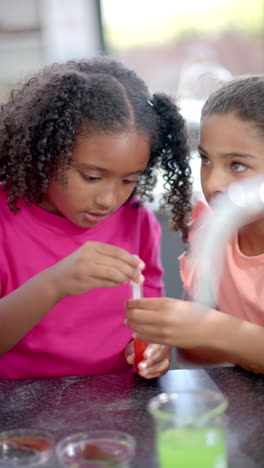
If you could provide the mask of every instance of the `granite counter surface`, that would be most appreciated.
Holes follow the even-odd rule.
[[[158,379],[147,381],[134,374],[117,374],[113,375],[31,379],[10,381],[4,380],[0,381],[0,431],[19,428],[34,428],[50,431],[56,442],[65,436],[81,431],[100,429],[113,429],[128,432],[136,438],[136,455],[130,467],[134,468],[158,468],[154,445],[154,430],[152,420],[146,409],[148,400],[162,391],[174,391],[186,388],[198,388],[203,387],[222,391],[229,401],[229,407],[227,413],[227,426],[229,461],[229,468],[262,468],[264,464],[264,444],[263,440],[264,426],[264,377],[251,374],[238,368],[217,368],[211,369],[175,370]],[[57,465],[54,458],[47,466],[53,468]]]

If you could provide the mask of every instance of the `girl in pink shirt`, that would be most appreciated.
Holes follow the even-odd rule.
[[[162,269],[160,262],[160,226],[152,213],[139,200],[150,199],[158,169],[163,171],[167,189],[164,205],[179,204],[172,211],[172,221],[175,228],[181,228],[186,239],[190,191],[188,155],[184,122],[175,104],[164,93],[151,96],[143,81],[132,71],[111,58],[98,58],[91,60],[75,61],[49,66],[27,81],[22,88],[13,92],[8,102],[3,105],[0,112],[0,297],[0,378],[20,378],[125,372],[133,365],[133,352],[132,331],[124,324],[124,303],[131,296],[130,279],[144,284],[144,296],[163,296]],[[139,366],[139,374],[146,378],[156,377],[167,371],[170,360],[170,349],[165,346],[150,344],[145,351],[144,359]]]
[[[223,271],[218,296],[218,310],[210,309],[194,303],[173,299],[146,299],[128,302],[127,323],[136,331],[139,338],[176,346],[182,349],[182,356],[202,364],[229,361],[254,372],[264,373],[264,291],[263,284],[264,262],[264,218],[258,218],[240,229],[227,245]],[[217,194],[225,191],[230,184],[241,179],[264,174],[264,76],[247,76],[237,78],[225,84],[211,95],[203,107],[201,119],[199,151],[201,159],[201,182],[204,195],[208,203]],[[187,253],[180,258],[181,273],[187,295],[195,299],[195,288],[199,274],[199,265],[194,266]],[[196,235],[206,230],[206,217],[211,208],[199,201],[193,212],[189,241],[192,251],[192,242]]]

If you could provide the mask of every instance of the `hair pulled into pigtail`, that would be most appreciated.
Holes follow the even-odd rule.
[[[181,229],[183,241],[187,241],[189,215],[191,210],[191,170],[189,164],[189,156],[190,152],[187,140],[187,133],[184,119],[181,115],[178,108],[168,96],[164,94],[154,94],[150,102],[159,118],[159,132],[157,146],[154,157],[155,159],[158,153],[160,156],[160,167],[163,171],[164,187],[166,191],[164,195],[161,207],[163,211],[168,211],[168,208],[172,214],[172,228],[175,230]]]
[[[184,121],[172,100],[164,94],[154,94],[152,98],[144,81],[133,72],[111,57],[96,57],[96,58],[49,65],[25,82],[21,88],[13,91],[8,101],[0,107],[0,183],[4,189],[9,190],[8,206],[14,212],[20,211],[17,202],[22,198],[28,203],[38,204],[42,202],[51,181],[59,175],[67,184],[67,170],[72,162],[72,152],[74,145],[80,136],[88,137],[95,131],[121,133],[133,130],[142,133],[150,143],[150,158],[144,173],[139,176],[138,183],[132,196],[137,193],[142,201],[152,199],[158,171],[162,170],[166,192],[162,202],[162,209],[171,212],[173,229],[181,229],[186,241],[191,189],[190,181],[189,152]]]

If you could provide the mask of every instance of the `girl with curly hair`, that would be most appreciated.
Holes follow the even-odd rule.
[[[263,283],[264,261],[264,217],[255,217],[235,233],[227,243],[223,261],[223,268],[217,296],[217,310],[193,302],[167,298],[149,298],[138,301],[129,300],[127,315],[128,323],[138,334],[138,338],[179,347],[182,366],[198,364],[202,366],[229,363],[238,365],[252,372],[264,374],[264,294]],[[210,203],[216,195],[224,193],[231,184],[249,178],[264,176],[264,75],[245,75],[231,80],[212,93],[203,106],[201,117],[199,150],[201,161],[201,184],[205,198],[209,205],[200,200],[194,208],[189,238],[190,249],[180,257],[180,265],[186,296],[194,301],[199,298],[197,288],[200,275],[200,266],[203,261],[198,243],[199,239],[203,238],[210,227],[208,223],[212,208]],[[214,291],[214,271],[209,285]]]
[[[22,378],[124,372],[129,370],[134,359],[133,352],[132,332],[124,323],[124,303],[130,295],[129,281],[144,282],[144,296],[158,297],[163,294],[162,271],[160,260],[160,227],[152,212],[143,205],[142,201],[151,199],[158,169],[163,172],[166,191],[162,208],[171,210],[174,229],[181,229],[185,239],[190,208],[190,172],[184,122],[175,104],[164,94],[150,94],[144,82],[132,71],[113,59],[101,58],[50,65],[26,82],[22,88],[12,92],[9,101],[2,106],[0,116],[0,241],[1,255],[0,278],[0,378]],[[156,377],[167,371],[170,360],[169,347],[150,344],[145,351],[144,360],[139,367],[139,373],[146,378]]]

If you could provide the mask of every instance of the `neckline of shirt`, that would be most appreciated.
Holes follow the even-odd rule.
[[[50,231],[50,230],[58,232],[64,231],[73,235],[81,235],[88,232],[97,232],[105,228],[106,226],[119,211],[123,207],[121,207],[102,221],[97,225],[92,227],[83,227],[73,224],[68,218],[61,216],[55,214],[46,210],[35,204],[28,205],[23,201],[19,201],[19,207],[24,215],[28,216],[34,216],[41,225],[45,227]]]
[[[258,255],[248,256],[244,254],[241,251],[239,245],[238,237],[238,233],[237,233],[232,237],[231,242],[236,258],[242,259],[244,261],[250,263],[254,263],[258,264],[259,263],[263,264],[264,257],[264,253]]]

